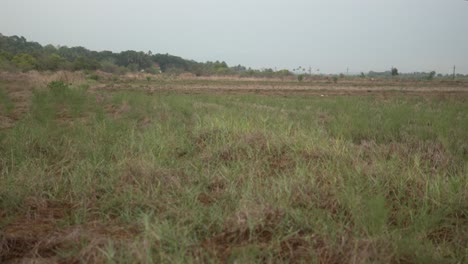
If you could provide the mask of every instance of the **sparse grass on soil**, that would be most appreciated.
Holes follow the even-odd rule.
[[[36,87],[29,97],[27,111],[10,126],[0,130],[0,262],[34,261],[74,263],[279,263],[467,263],[468,207],[468,94],[405,96],[395,93],[390,96],[369,95],[349,96],[272,96],[249,94],[189,94],[167,91],[147,93],[143,91],[101,91],[84,84],[53,82],[46,87]],[[8,117],[15,109],[6,89],[0,89],[2,116]]]

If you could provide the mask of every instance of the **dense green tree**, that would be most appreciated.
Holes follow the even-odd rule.
[[[249,69],[241,65],[230,67],[225,61],[208,62],[202,63],[167,54],[153,54],[153,52],[139,52],[131,50],[115,53],[111,51],[104,51],[98,52],[89,50],[83,47],[74,47],[46,45],[42,47],[39,43],[27,41],[24,37],[12,36],[4,36],[0,34],[0,61],[2,65],[1,70],[14,70],[18,68],[25,71],[30,69],[45,70],[95,70],[99,69],[111,73],[122,73],[129,70],[134,71],[144,70],[149,73],[154,73],[165,72],[173,74],[177,74],[185,72],[191,72],[197,76],[208,75],[225,75],[258,76],[264,77],[285,76],[289,75],[290,71],[278,72],[268,69],[262,71]]]
[[[12,62],[20,69],[24,71],[27,71],[36,69],[37,65],[37,61],[34,57],[29,54],[23,53],[17,55],[12,58]]]
[[[51,70],[53,71],[66,68],[67,61],[59,55],[54,53],[49,55],[44,55],[42,60],[40,62],[40,66],[39,64],[40,69],[47,70]]]
[[[47,54],[53,54],[58,52],[56,51],[58,51],[56,47],[50,44],[47,45],[43,47],[43,52]]]
[[[6,53],[4,54],[0,52],[0,70],[5,71],[12,71],[16,68],[10,60]]]
[[[105,72],[112,73],[119,73],[120,69],[120,67],[114,63],[115,62],[111,59],[105,59],[100,62],[100,69]]]
[[[100,66],[99,62],[96,60],[92,58],[86,57],[77,57],[74,61],[72,66],[73,70],[97,70]]]
[[[132,72],[136,72],[140,70],[139,65],[136,63],[132,63],[128,64],[126,68]]]
[[[162,72],[166,72],[169,69],[178,69],[183,71],[187,71],[190,69],[189,64],[192,63],[188,61],[176,56],[174,56],[167,54],[156,54],[151,57],[154,62],[158,63]]]
[[[281,70],[275,73],[276,76],[280,77],[284,77],[291,76],[292,74],[289,70],[285,69]]]
[[[117,57],[116,61],[117,65],[127,67],[127,69],[129,65],[133,64],[137,65],[139,69],[149,68],[152,64],[151,57],[142,52],[138,52],[129,50],[130,51],[124,51],[117,55]],[[135,65],[130,68],[135,68]]]

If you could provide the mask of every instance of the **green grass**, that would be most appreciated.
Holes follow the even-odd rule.
[[[226,262],[383,263],[462,263],[466,261],[467,204],[468,116],[466,97],[412,97],[394,96],[384,99],[377,96],[285,97],[247,95],[187,95],[167,92],[150,95],[137,92],[122,92],[103,94],[104,101],[96,102],[97,96],[86,91],[85,87],[72,87],[55,82],[46,90],[37,90],[33,95],[30,112],[11,129],[0,131],[0,223],[4,244],[10,243],[10,250],[0,251],[0,261],[21,256],[35,250],[37,256],[50,257],[51,253],[61,261],[106,262],[158,262],[169,263],[192,262]],[[25,245],[17,242],[19,229],[22,233]],[[13,248],[18,244],[27,249]]]

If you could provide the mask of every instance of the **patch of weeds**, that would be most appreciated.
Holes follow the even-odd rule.
[[[68,118],[77,117],[83,113],[88,102],[88,98],[86,92],[89,86],[85,85],[78,87],[73,87],[61,81],[53,81],[47,85],[48,90],[45,91],[39,90],[34,91],[32,101],[33,117],[41,121],[49,121],[55,118],[68,119]]]

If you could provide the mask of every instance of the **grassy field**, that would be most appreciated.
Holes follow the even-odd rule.
[[[468,93],[405,95],[400,93],[347,96],[339,95],[279,96],[248,94],[189,94],[169,90],[147,92],[91,89],[87,83],[69,85],[52,81],[47,87],[37,87],[28,98],[28,106],[20,117],[16,116],[8,127],[0,130],[0,262],[29,261],[91,263],[344,263],[466,263],[468,238]],[[0,112],[6,118],[14,114],[16,100],[5,82],[0,88]]]

